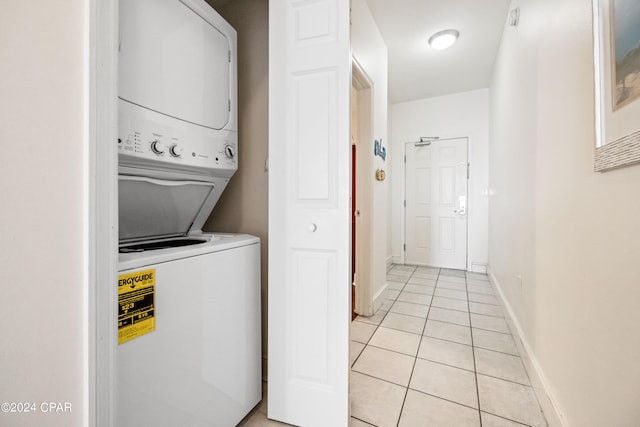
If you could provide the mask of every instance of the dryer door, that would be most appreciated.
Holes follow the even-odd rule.
[[[213,199],[218,199],[220,191],[216,191],[215,184],[211,182],[189,181],[170,181],[144,177],[119,175],[119,239],[121,244],[134,241],[143,241],[148,239],[188,235],[194,225],[203,222],[202,217],[206,218],[210,214]]]
[[[229,121],[229,108],[231,96],[230,77],[230,38],[235,31],[212,9],[208,10],[187,7],[181,0],[124,0],[120,3],[119,86],[119,97],[129,102],[184,121],[215,129],[222,129]]]

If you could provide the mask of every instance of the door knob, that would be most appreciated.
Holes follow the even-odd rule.
[[[466,207],[467,203],[466,196],[462,195],[464,196],[459,196],[459,208],[453,211],[455,213],[461,215],[465,215],[466,213]]]
[[[311,223],[308,228],[309,232],[315,232],[317,229],[317,225],[315,223]]]

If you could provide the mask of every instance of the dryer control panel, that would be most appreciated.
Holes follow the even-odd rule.
[[[231,177],[237,169],[237,132],[225,130],[216,130],[182,121],[153,111],[119,99],[119,114],[118,149],[120,166],[148,168],[155,168],[202,173],[210,176]]]

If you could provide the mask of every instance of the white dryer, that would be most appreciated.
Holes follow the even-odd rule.
[[[120,32],[119,48],[118,133],[119,173],[131,175],[143,174],[148,170],[158,170],[196,176],[199,181],[213,177],[219,178],[216,185],[221,191],[237,168],[237,32],[203,0],[120,0],[119,14]]]

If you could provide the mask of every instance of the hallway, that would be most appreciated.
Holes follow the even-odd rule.
[[[388,299],[373,317],[357,317],[351,326],[351,426],[484,426],[547,426],[493,289],[485,275],[452,270],[395,265],[389,271],[386,278],[390,288]]]
[[[423,427],[547,427],[546,423],[493,288],[485,275],[455,270],[395,265],[387,272],[388,298],[372,318],[359,316],[351,323],[350,338],[350,374],[351,427]],[[267,419],[267,390],[264,386],[263,401],[240,425],[250,427],[283,426],[288,425]]]

